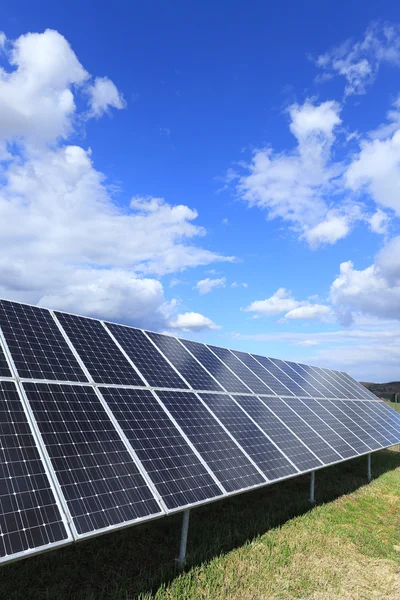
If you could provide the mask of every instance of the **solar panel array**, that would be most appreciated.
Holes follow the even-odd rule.
[[[400,443],[400,416],[345,373],[222,348],[129,327],[3,300],[0,306],[0,562],[13,559],[229,496]]]

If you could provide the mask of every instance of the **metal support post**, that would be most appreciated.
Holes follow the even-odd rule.
[[[367,465],[367,477],[369,483],[372,479],[371,461],[371,454],[370,452],[367,456],[368,461]]]
[[[309,501],[311,505],[314,505],[315,503],[315,471],[312,471],[311,473],[310,486],[310,496]]]
[[[182,527],[181,536],[180,549],[179,556],[177,560],[178,566],[181,570],[184,568],[186,561],[186,556],[187,538],[188,534],[189,522],[190,509],[186,509],[183,513]]]

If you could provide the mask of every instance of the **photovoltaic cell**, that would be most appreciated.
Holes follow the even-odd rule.
[[[170,365],[147,337],[143,331],[129,327],[107,323],[106,326],[114,336],[150,386],[155,387],[164,387],[188,389],[188,387],[184,381]]]
[[[144,382],[116,345],[99,320],[56,312],[56,316],[90,374],[96,383],[144,386]]]
[[[264,398],[263,401],[268,408],[273,411],[276,416],[281,419],[292,432],[299,437],[302,442],[316,455],[323,464],[331,464],[329,463],[340,461],[342,457],[324,441],[325,440],[309,426],[296,412],[296,408],[293,404],[289,406],[283,402],[280,398]]]
[[[236,401],[257,424],[274,442],[278,447],[296,466],[301,471],[311,470],[322,465],[321,461],[313,455],[310,451],[267,407],[260,399],[254,396],[235,396]]]
[[[224,348],[208,345],[209,348],[241,379],[252,392],[256,393],[274,395],[274,393],[270,388],[254,375],[254,373],[249,369],[229,350]]]
[[[370,422],[371,420],[362,409],[362,405],[363,403],[352,400],[344,400],[341,404],[342,409],[368,433],[375,440],[382,446],[386,446],[391,443],[388,438],[382,433],[377,423]]]
[[[14,383],[2,381],[0,385],[0,559],[9,559],[21,552],[37,549],[68,539],[68,534],[64,524],[52,489],[33,436],[21,401]]]
[[[367,453],[370,449],[352,430],[352,424],[345,415],[338,410],[335,406],[329,406],[327,402],[323,400],[318,401],[318,400],[309,398],[304,400],[304,403],[329,425],[354,449],[356,454],[360,454]]]
[[[158,391],[157,394],[183,431],[227,491],[231,492],[265,483],[264,479],[254,466],[200,401],[193,393],[166,391]]]
[[[325,413],[325,420],[315,412],[313,412],[312,408],[306,400],[302,400],[298,398],[288,398],[284,401],[316,431],[323,436],[324,440],[330,444],[343,458],[350,458],[356,456],[357,452],[334,430],[334,423],[332,423],[332,419],[329,419],[329,412],[327,421]],[[331,424],[328,423],[329,420]]]
[[[249,354],[244,352],[236,351],[232,351],[234,355],[238,358],[255,374],[277,395],[289,396],[293,395],[291,391],[286,387],[268,371],[254,358]]]
[[[26,382],[24,387],[53,467],[78,534],[93,533],[112,526],[121,526],[127,523],[159,515],[162,511],[107,414],[93,388],[86,386],[79,386]]]
[[[377,397],[373,393],[360,383],[355,380],[349,375],[343,372],[333,371],[334,374],[338,376],[340,380],[345,381],[352,386],[352,389],[357,390],[359,397],[375,401]]]
[[[198,363],[189,353],[176,338],[151,332],[148,332],[149,337],[153,340],[156,345],[174,366],[189,384],[196,390],[224,391],[221,387]]]
[[[266,370],[274,376],[287,388],[296,396],[310,396],[300,386],[275,364],[269,358],[258,355],[252,355]]]
[[[306,365],[293,363],[291,361],[290,366],[305,378],[317,391],[321,397],[328,397],[341,398],[340,394],[335,390],[331,386],[330,390],[327,385],[326,381],[322,380],[320,376],[314,372],[311,368]]]
[[[338,400],[323,400],[323,406],[325,407],[339,420],[344,424],[370,449],[374,450],[378,449],[382,446],[374,440],[352,417],[351,413],[344,409],[342,410],[342,401]]]
[[[182,339],[181,341],[184,345],[214,377],[225,389],[230,392],[249,393],[250,390],[226,367],[224,363],[217,358],[204,344]]]
[[[199,394],[203,400],[231,434],[239,443],[263,472],[269,480],[274,480],[297,473],[297,469],[288,461],[282,453],[251,420],[229,395],[217,394]]]
[[[389,431],[390,431],[398,438],[400,438],[400,415],[385,405],[384,402],[371,402],[368,406],[369,410],[378,416],[381,417]]]
[[[25,378],[46,379],[68,381],[88,381],[48,310],[3,300],[0,300],[0,325],[17,370],[20,377]]]
[[[362,398],[366,398],[366,396],[362,394],[362,390],[359,389],[350,382],[348,381],[337,372],[323,368],[321,368],[323,375],[333,381],[335,385],[340,386],[340,389],[345,389],[347,393],[342,397],[351,399]]]
[[[11,377],[11,372],[8,366],[6,358],[0,341],[0,377]]]
[[[146,390],[115,388],[101,388],[102,393],[108,405],[166,505],[170,510],[221,496],[222,492],[197,456],[150,391]]]
[[[298,369],[296,364],[289,361],[278,361],[278,359],[271,359],[282,369],[297,382],[298,381],[302,388],[312,396],[321,397],[326,397],[326,395],[316,389],[310,382],[310,378],[299,369]]]
[[[357,396],[351,392],[348,387],[346,387],[341,383],[340,383],[330,376],[329,373],[318,367],[312,366],[314,367],[309,367],[314,372],[324,381],[327,388],[332,392],[330,397],[335,397],[334,392],[338,397],[342,398],[353,399]]]
[[[396,444],[400,442],[400,431],[393,428],[389,422],[380,414],[373,410],[372,402],[365,403],[357,402],[356,405],[356,409],[360,412],[364,419],[368,421],[372,426],[374,428],[380,432],[388,442],[392,444]]]

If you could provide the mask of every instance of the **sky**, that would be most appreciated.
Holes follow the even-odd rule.
[[[397,2],[384,0],[325,3],[318,1],[250,2],[114,2],[31,2],[16,0],[1,3],[0,20],[0,297],[146,328],[260,354],[344,370],[362,381],[400,380],[400,8]]]

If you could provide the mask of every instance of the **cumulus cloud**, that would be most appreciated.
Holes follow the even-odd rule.
[[[346,82],[345,92],[346,96],[357,94],[365,94],[369,85],[373,83],[382,64],[400,65],[400,26],[384,23],[372,23],[368,27],[362,40],[357,42],[349,40],[321,55],[315,60],[315,64],[322,70],[322,75],[317,78],[320,82],[337,75],[345,78]]]
[[[213,289],[218,288],[222,288],[226,286],[226,277],[221,278],[216,278],[214,279],[210,278],[206,278],[197,282],[195,287],[201,295],[209,294]]]
[[[125,108],[126,104],[122,94],[118,90],[114,83],[106,77],[96,77],[94,83],[86,87],[86,92],[89,97],[90,115],[94,117],[99,118],[112,107],[117,109],[121,109]]]
[[[272,296],[264,300],[255,301],[245,308],[243,311],[255,313],[256,317],[264,316],[268,317],[272,316],[276,316],[284,313],[284,319],[293,320],[318,320],[323,321],[328,319],[331,315],[331,307],[324,305],[311,303],[308,301],[299,301],[294,298],[290,291],[284,288],[279,288]]]
[[[160,328],[166,326],[177,310],[176,303],[165,299],[163,286],[158,278],[190,267],[209,264],[217,260],[233,260],[197,246],[195,242],[207,232],[194,223],[198,216],[197,211],[185,205],[173,205],[160,198],[134,196],[129,206],[117,204],[104,175],[96,169],[90,149],[68,144],[68,138],[79,118],[86,118],[88,110],[77,111],[76,95],[89,100],[89,110],[97,117],[112,107],[123,108],[122,95],[108,78],[91,79],[64,37],[55,31],[48,30],[42,34],[30,33],[6,44],[6,54],[11,68],[0,70],[0,160],[4,161],[0,187],[0,235],[4,251],[0,257],[0,296],[96,316]]]
[[[206,317],[201,314],[194,312],[187,312],[182,314],[178,314],[175,318],[171,319],[168,324],[169,327],[175,330],[187,332],[197,332],[203,330],[215,330],[221,328],[212,321],[212,320]]]

